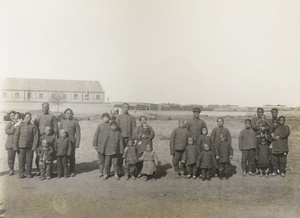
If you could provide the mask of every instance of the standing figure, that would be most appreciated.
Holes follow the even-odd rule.
[[[262,137],[264,138],[261,138],[261,143],[257,146],[256,153],[257,166],[259,171],[259,175],[262,177],[264,175],[267,177],[269,177],[268,172],[270,167],[271,153],[268,145],[266,141],[266,138]]]
[[[136,164],[138,161],[138,155],[136,146],[133,140],[129,138],[127,146],[124,150],[123,159],[123,164],[125,171],[125,176],[127,181],[130,177],[129,176],[134,180],[136,179],[136,174],[135,176],[136,168]]]
[[[53,160],[54,150],[52,146],[48,143],[46,139],[43,139],[41,142],[41,146],[37,148],[36,152],[39,157],[39,165],[40,170],[41,180],[44,180],[46,177],[48,181],[50,179],[51,179],[52,168],[53,164]]]
[[[189,135],[193,138],[194,144],[196,145],[198,137],[202,134],[202,129],[205,127],[207,127],[205,122],[201,119],[200,118],[201,109],[199,108],[194,108],[193,111],[193,119],[187,121],[186,126],[187,130],[189,131]]]
[[[192,137],[189,137],[188,140],[188,144],[186,148],[185,149],[182,160],[182,163],[184,163],[186,167],[187,171],[188,174],[187,174],[186,178],[191,178],[192,176],[195,180],[197,178],[197,174],[196,176],[197,170],[197,162],[198,154],[196,146]]]
[[[218,160],[219,176],[220,180],[223,180],[224,174],[227,181],[229,178],[229,173],[231,166],[230,162],[233,158],[233,150],[231,145],[226,139],[225,135],[222,133],[221,132],[219,142],[217,143],[216,152],[216,159]]]
[[[218,168],[218,166],[216,160],[212,151],[210,148],[209,144],[205,144],[207,143],[203,144],[203,150],[200,154],[197,161],[197,168],[198,166],[201,170],[202,177],[202,181],[204,181],[207,179],[209,182],[211,179],[211,170],[213,165],[216,167],[214,168]]]
[[[15,120],[15,112],[13,111],[9,113],[9,115],[10,121],[6,124],[5,128],[5,132],[7,135],[7,139],[5,144],[5,148],[7,151],[8,160],[8,164],[10,171],[10,176],[14,175],[14,167],[15,157],[16,151],[13,150],[13,139],[16,128],[14,125],[16,121]]]
[[[139,159],[139,160],[143,161],[143,167],[141,173],[145,176],[144,180],[147,181],[148,181],[149,179],[154,180],[156,179],[153,177],[156,171],[156,167],[158,166],[158,158],[156,154],[153,150],[151,145],[149,143],[147,146],[146,144],[146,149],[143,154]]]

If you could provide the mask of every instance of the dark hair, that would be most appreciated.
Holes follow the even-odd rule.
[[[127,142],[127,144],[131,141],[134,145],[134,140],[131,138],[129,138]]]
[[[278,119],[278,120],[283,119],[285,122],[285,117],[284,116],[280,116]]]
[[[220,117],[218,117],[217,120],[217,122],[220,118],[224,123],[224,118]]]
[[[44,102],[43,101],[42,106],[46,104],[46,106],[47,104],[49,108],[49,103],[48,102]]]
[[[110,126],[115,125],[117,126],[117,122],[115,121],[111,121]]]
[[[72,115],[73,114],[73,110],[69,108],[68,108],[64,111],[64,115],[68,110],[71,111]]]
[[[108,117],[108,119],[110,119],[110,115],[107,113],[103,113],[102,115],[102,119],[104,117]]]
[[[257,113],[260,109],[263,113],[264,111],[264,109],[262,107],[258,107],[260,108],[257,108]]]
[[[127,105],[129,108],[129,104],[127,103],[123,103],[122,106]]]
[[[251,123],[252,122],[251,119],[245,119],[245,124],[247,122]]]
[[[14,111],[10,111],[8,114],[10,115],[11,113],[16,114],[18,112]]]
[[[272,107],[271,112],[275,111],[278,112],[278,109],[277,108],[273,108]]]
[[[140,122],[143,117],[146,119],[147,122],[147,117],[143,115],[139,118],[139,120]]]
[[[24,115],[24,119],[26,115],[29,114],[32,118],[32,114],[30,112],[26,112]]]

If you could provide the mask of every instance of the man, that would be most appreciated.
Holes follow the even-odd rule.
[[[232,139],[230,131],[225,127],[224,126],[224,119],[222,117],[218,117],[217,120],[217,124],[218,126],[213,129],[211,133],[211,141],[212,145],[216,148],[217,145],[220,141],[220,134],[223,134],[225,137],[225,142],[226,140],[229,144],[230,147],[232,143]]]
[[[81,136],[81,133],[79,123],[75,120],[73,118],[73,113],[72,109],[69,108],[64,111],[65,118],[66,119],[61,121],[59,126],[59,130],[64,129],[67,133],[71,143],[72,150],[71,154],[69,158],[70,167],[70,171],[71,177],[74,177],[75,175],[75,152],[76,148],[79,148]]]
[[[193,111],[193,119],[189,120],[186,124],[186,128],[189,132],[189,134],[193,139],[195,145],[197,142],[198,137],[202,134],[202,129],[205,127],[207,127],[205,122],[201,119],[198,117],[200,117],[201,109],[199,108],[194,108]]]
[[[274,133],[277,128],[279,127],[278,118],[278,110],[277,108],[273,108],[271,111],[272,118],[270,122],[271,125],[270,128],[271,133]]]
[[[257,110],[257,116],[253,117],[251,121],[251,127],[255,132],[257,139],[257,144],[260,144],[261,138],[263,134],[262,133],[268,132],[270,129],[270,124],[269,120],[265,119],[264,116],[264,109],[260,107]]]
[[[57,136],[58,130],[57,120],[55,116],[54,115],[49,113],[49,103],[46,102],[42,104],[42,108],[43,114],[39,114],[36,119],[35,122],[35,124],[39,130],[39,136],[44,135],[45,133],[45,128],[46,126],[50,126],[54,131],[55,132],[55,136]]]

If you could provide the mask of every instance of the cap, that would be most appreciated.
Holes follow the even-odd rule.
[[[193,108],[193,112],[199,112],[200,114],[201,110],[200,108],[199,108]]]

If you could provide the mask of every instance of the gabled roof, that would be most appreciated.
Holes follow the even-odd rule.
[[[64,80],[46,79],[42,79],[20,78],[4,78],[1,85],[0,89],[3,90],[19,90],[42,91],[64,91],[69,92],[67,91],[76,92],[104,92],[104,90],[99,81],[72,80]]]

